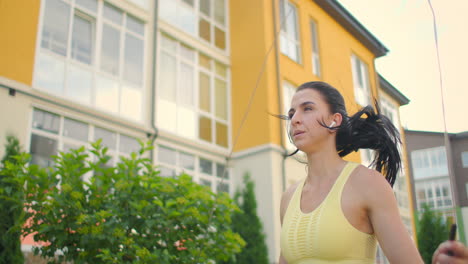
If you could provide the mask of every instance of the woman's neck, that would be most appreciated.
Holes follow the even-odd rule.
[[[345,165],[346,163],[338,154],[335,149],[324,149],[318,152],[310,153],[307,155],[308,161],[308,169],[307,182],[312,183],[325,180],[330,180],[330,178],[337,177],[339,173]]]

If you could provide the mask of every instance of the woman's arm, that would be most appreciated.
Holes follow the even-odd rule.
[[[422,259],[406,229],[402,222],[394,193],[390,185],[380,173],[369,169],[370,174],[367,178],[368,182],[364,193],[367,205],[368,215],[374,231],[379,243],[390,263],[423,263]]]

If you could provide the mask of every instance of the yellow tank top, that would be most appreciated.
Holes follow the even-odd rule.
[[[350,224],[345,217],[341,208],[341,197],[343,188],[350,174],[360,164],[348,162],[343,169],[327,196],[319,206],[310,213],[303,213],[300,208],[300,200],[305,179],[295,190],[283,219],[283,223],[281,233],[281,247],[282,253],[288,264],[327,264],[331,263],[340,264],[368,264],[375,263],[376,247],[376,240],[374,235],[370,235],[360,231]]]

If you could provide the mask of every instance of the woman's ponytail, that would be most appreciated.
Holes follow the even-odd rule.
[[[376,101],[376,112],[371,105],[365,107],[350,117],[343,117],[343,123],[339,126],[337,130],[336,147],[339,155],[343,157],[354,151],[361,149],[370,149],[375,150],[375,156],[370,166],[375,166],[376,170],[384,174],[388,182],[393,186],[401,166],[401,160],[398,146],[401,143],[398,130],[393,124],[389,118],[380,114],[379,107]]]

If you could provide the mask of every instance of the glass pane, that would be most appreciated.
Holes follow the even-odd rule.
[[[111,5],[107,3],[105,3],[104,8],[104,17],[119,25],[122,25],[123,15],[122,11]]]
[[[91,103],[92,76],[92,72],[88,71],[70,64],[68,68],[67,78],[67,82],[66,95],[73,100],[79,101],[85,103]]]
[[[193,8],[186,5],[182,5],[176,10],[178,11],[176,15],[176,16],[178,20],[177,25],[183,29],[181,30],[183,30],[195,36],[197,24],[197,17]]]
[[[94,40],[93,33],[94,29],[93,28],[94,26],[92,22],[83,18],[79,16],[75,15],[74,18],[73,25],[72,40],[71,53],[71,57],[79,61],[87,64],[91,64],[93,59],[93,46]]]
[[[225,32],[220,29],[217,27],[215,27],[215,43],[216,47],[217,47],[224,50],[226,48],[225,43]]]
[[[66,118],[64,120],[64,127],[63,134],[64,136],[86,142],[88,141],[88,125],[85,123],[70,119]]]
[[[159,168],[158,168],[160,172],[159,175],[163,177],[172,177],[176,176],[175,170],[173,169],[168,168],[163,166],[159,166]]]
[[[215,113],[216,111],[216,117],[220,118],[223,120],[227,120],[227,89],[226,84],[223,80],[216,79],[215,82],[215,102],[216,108]]]
[[[197,116],[196,112],[192,109],[180,105],[177,109],[177,130],[176,130],[178,134],[188,138],[195,139],[197,135],[196,124],[197,120]]]
[[[211,37],[210,24],[209,22],[203,19],[200,19],[199,22],[199,38],[200,36],[203,40],[204,39],[209,42],[211,41]]]
[[[35,69],[35,86],[39,88],[45,89],[50,92],[54,94],[62,94],[64,87],[64,82],[65,68],[64,61],[56,59],[57,58],[40,53],[37,59],[38,59]]]
[[[203,173],[211,175],[213,174],[213,162],[209,160],[201,158],[200,159],[199,161],[200,171]]]
[[[223,25],[225,24],[225,0],[214,0],[214,15],[216,22],[217,22]]]
[[[195,60],[195,53],[193,49],[188,47],[184,45],[181,45],[180,47],[180,51],[181,57],[186,59],[192,62],[196,61]]]
[[[161,129],[173,132],[176,132],[177,126],[177,107],[175,103],[163,99],[159,99],[157,100],[156,109],[156,119],[157,125],[162,128]]]
[[[142,119],[142,89],[135,89],[131,87],[124,85],[121,90],[120,111],[121,115],[130,119],[138,121]]]
[[[194,155],[189,154],[185,153],[180,153],[179,156],[179,160],[180,164],[179,165],[184,168],[190,170],[194,170],[195,168],[195,159]]]
[[[142,36],[144,36],[144,23],[138,19],[132,16],[128,15],[127,16],[126,25],[127,29]]]
[[[33,113],[33,125],[32,123],[33,128],[34,128],[58,134],[60,125],[60,117],[57,115],[47,112],[41,110],[35,109]]]
[[[173,102],[175,102],[176,98],[176,61],[175,57],[174,57],[169,54],[165,52],[161,52],[160,60],[161,64],[161,67],[159,67],[159,79],[158,96],[163,99]]]
[[[124,76],[125,80],[141,86],[143,85],[143,67],[144,45],[143,40],[135,37],[128,33],[126,34],[125,49]]]
[[[297,27],[297,13],[296,9],[294,5],[288,2],[286,12],[286,30],[288,35],[290,39],[296,41],[298,40]]]
[[[226,169],[225,165],[223,164],[216,163],[216,175],[220,178],[229,178],[229,174],[227,170]]]
[[[199,65],[209,70],[211,69],[211,59],[207,56],[201,53],[199,53]]]
[[[193,103],[194,97],[193,99],[194,87],[194,70],[192,66],[184,63],[181,63],[180,69],[179,88],[178,99],[179,97],[179,103],[185,106],[193,106],[194,102]]]
[[[211,190],[212,185],[212,181],[210,180],[204,179],[200,179],[200,184],[206,186],[208,186]]]
[[[91,11],[93,11],[95,14],[97,11],[97,1],[95,0],[76,0],[76,4],[79,6],[84,7]]]
[[[158,149],[158,161],[161,162],[168,164],[174,165],[178,165],[176,163],[176,151],[172,149],[163,146],[159,146]]]
[[[229,193],[229,184],[224,182],[218,182],[216,190],[218,192],[216,193],[225,192]]]
[[[199,2],[200,8],[200,12],[204,14],[209,17],[210,15],[210,4],[211,6],[210,0],[200,0],[200,4]]]
[[[95,102],[97,107],[114,113],[118,113],[119,92],[119,88],[117,82],[111,79],[100,76],[98,75],[96,85],[96,97]]]
[[[167,37],[164,35],[162,35],[161,42],[161,47],[173,53],[177,52],[176,51],[177,42],[172,39]]]
[[[136,139],[135,138],[124,135],[120,135],[120,138],[119,151],[125,153],[138,152],[140,149],[140,145]]]
[[[45,6],[41,43],[41,47],[47,49],[63,56],[67,55],[68,30],[70,19],[70,5],[59,0],[47,0]]]
[[[228,146],[227,127],[226,125],[218,122],[216,122],[216,144],[221,146],[226,147]]]
[[[191,6],[195,5],[194,4],[194,0],[184,0],[182,1],[190,5]]]
[[[210,142],[212,141],[211,121],[212,120],[206,117],[200,116],[199,119],[199,138],[207,141]]]
[[[104,24],[103,27],[103,31],[101,51],[101,69],[114,75],[119,75],[119,63],[120,41],[120,31],[108,25]]]
[[[116,150],[117,148],[117,135],[116,133],[103,128],[97,127],[96,127],[94,131],[94,141],[101,139],[101,144],[106,147],[107,147],[112,150]]]
[[[199,105],[200,109],[209,112],[211,111],[210,94],[210,76],[204,73],[200,72],[199,77],[200,86],[199,89]]]
[[[45,167],[53,165],[51,156],[59,154],[57,153],[58,142],[54,139],[38,135],[32,134],[31,137],[31,141],[30,152],[32,156],[32,163]]]
[[[167,22],[171,23],[173,25],[178,25],[178,20],[177,9],[178,1],[170,0],[159,0],[159,17]]]
[[[216,74],[225,78],[227,77],[227,67],[222,64],[218,62],[217,61],[215,65],[216,73]]]

